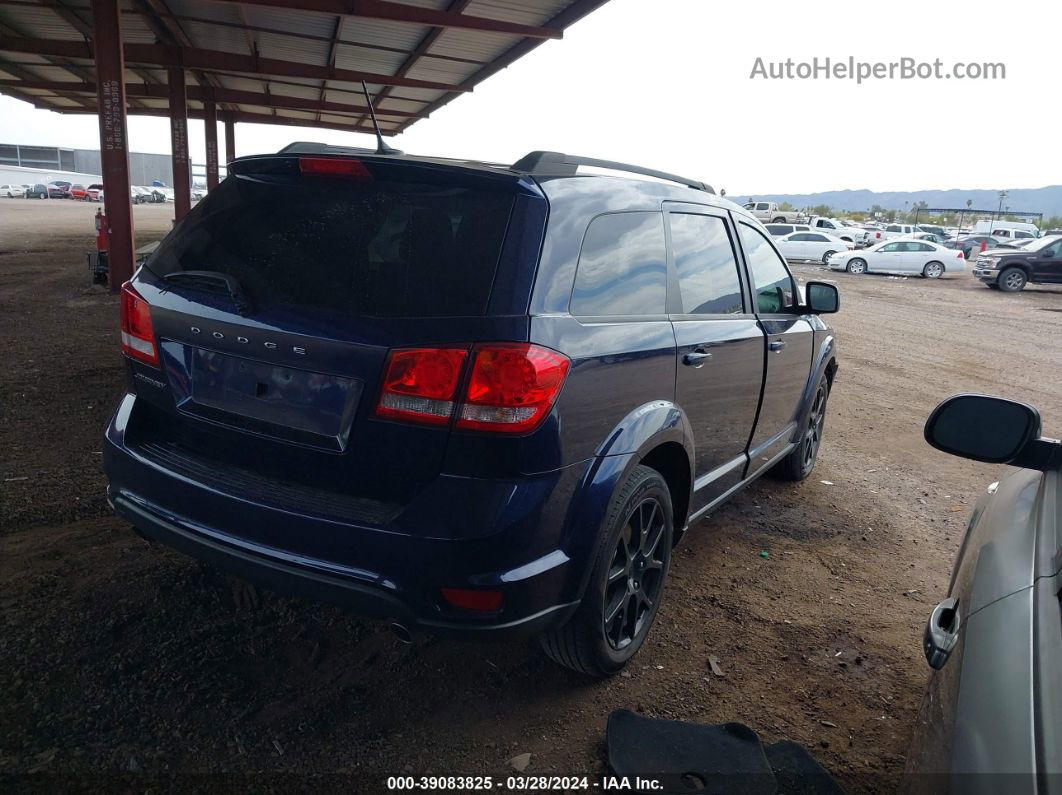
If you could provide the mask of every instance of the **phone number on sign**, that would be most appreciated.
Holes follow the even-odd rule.
[[[483,791],[501,788],[511,791],[570,791],[590,789],[591,785],[588,777],[568,776],[509,776],[503,779],[490,776],[399,776],[387,778],[387,789],[394,791]]]

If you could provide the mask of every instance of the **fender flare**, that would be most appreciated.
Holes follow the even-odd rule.
[[[581,599],[585,591],[603,536],[603,523],[612,507],[614,497],[619,487],[648,453],[660,445],[669,442],[679,443],[685,450],[688,458],[691,492],[694,468],[694,452],[692,428],[684,412],[671,401],[657,400],[639,406],[621,420],[595,453],[571,504],[563,536],[563,545],[572,559],[584,561],[576,598]]]
[[[796,433],[797,435],[792,441],[797,441],[801,432],[806,423],[813,404],[815,391],[821,378],[825,376],[829,369],[829,378],[832,384],[839,366],[836,362],[836,343],[835,338],[831,332],[825,336],[818,348],[811,372],[811,376],[808,380],[802,395]]]

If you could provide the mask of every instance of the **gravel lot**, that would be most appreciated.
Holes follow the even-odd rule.
[[[830,319],[840,338],[841,369],[830,404],[824,447],[816,474],[801,486],[764,479],[689,532],[677,551],[665,600],[650,640],[628,672],[605,682],[591,682],[549,664],[531,641],[468,645],[428,638],[404,647],[383,626],[310,602],[254,593],[178,554],[145,544],[107,511],[100,462],[101,432],[123,387],[115,297],[90,285],[83,254],[93,246],[93,204],[0,199],[0,341],[5,351],[0,394],[0,775],[35,773],[44,780],[87,788],[116,775],[233,774],[227,786],[296,789],[322,786],[303,777],[342,776],[373,792],[388,774],[507,774],[513,755],[531,752],[529,773],[600,774],[606,717],[616,707],[698,722],[742,721],[771,741],[788,737],[803,743],[853,792],[893,790],[928,671],[919,648],[923,622],[943,593],[971,504],[998,469],[937,454],[922,441],[922,423],[936,402],[957,391],[983,391],[1027,400],[1043,410],[1048,435],[1062,434],[1062,289],[1031,287],[1016,296],[987,290],[966,274],[936,281],[827,273],[814,266],[796,266],[798,277],[834,279],[842,291],[842,312]],[[147,205],[134,209],[141,244],[169,229],[172,207]],[[709,672],[708,655],[717,656],[724,678]]]

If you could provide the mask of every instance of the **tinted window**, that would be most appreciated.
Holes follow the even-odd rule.
[[[757,205],[757,209],[762,211],[763,210],[768,210],[769,208],[769,204],[765,203],[758,203]]]
[[[757,230],[745,224],[740,224],[739,228],[742,244],[751,275],[759,313],[775,313],[794,305],[794,283],[783,261],[768,242],[766,237]]]
[[[589,316],[665,314],[666,286],[666,261],[662,214],[658,212],[633,212],[599,216],[592,221],[584,238],[570,308],[571,314]]]
[[[901,250],[901,244],[895,243],[890,243],[883,246],[878,250],[881,252],[895,252]]]
[[[787,234],[795,228],[790,225],[776,224],[769,224],[765,226],[772,236],[781,236]]]
[[[807,233],[801,233],[799,234],[793,234],[786,239],[793,242],[801,242],[810,240],[813,236]]]
[[[672,245],[684,312],[692,314],[732,314],[744,312],[736,260],[731,240],[724,221],[719,217],[690,214],[670,214]]]
[[[270,182],[241,178],[225,180],[192,211],[151,257],[148,267],[160,276],[179,270],[218,270],[235,277],[255,304],[329,309],[354,315],[390,317],[482,315],[486,310],[514,196],[451,186],[386,181],[304,180]]]
[[[809,241],[816,242],[827,242],[828,238],[821,234],[808,234],[804,239]]]
[[[901,230],[900,226],[896,225],[889,225],[886,229],[886,231],[891,232],[897,232],[901,231]]]

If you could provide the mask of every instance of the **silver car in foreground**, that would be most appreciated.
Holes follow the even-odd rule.
[[[1011,465],[999,481],[988,486],[975,507],[952,574],[948,595],[932,612],[925,630],[922,649],[933,672],[922,706],[907,761],[906,787],[910,792],[992,793],[1052,795],[1062,792],[1062,518],[1062,442],[1041,437],[1040,413],[1027,404],[981,395],[958,395],[937,406],[925,425],[925,440],[941,451],[982,462]]]
[[[862,250],[836,253],[827,262],[828,267],[835,270],[846,270],[851,274],[880,273],[900,275],[919,275],[931,279],[966,270],[966,261],[963,253],[928,241],[913,239],[896,239],[882,242]]]

